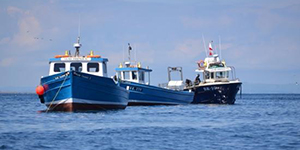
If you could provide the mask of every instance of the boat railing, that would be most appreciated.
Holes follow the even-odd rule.
[[[161,83],[157,85],[162,88],[169,89],[177,91],[182,91],[184,89],[184,85],[180,84],[176,85],[172,84],[169,83],[171,82],[167,83]],[[179,81],[174,81],[175,83]]]
[[[236,80],[236,78],[235,67],[233,66],[227,66],[231,69],[232,79],[232,80]]]
[[[160,83],[159,82],[158,87],[164,88],[168,88],[168,83]]]

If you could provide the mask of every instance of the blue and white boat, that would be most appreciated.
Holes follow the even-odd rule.
[[[150,73],[152,70],[147,67],[146,68],[142,67],[141,63],[131,62],[130,57],[130,52],[132,49],[129,44],[128,54],[129,52],[129,60],[124,62],[120,64],[118,68],[116,68],[116,80],[121,80],[120,85],[128,90],[129,90],[129,100],[128,105],[132,106],[133,105],[169,105],[188,104],[192,102],[194,93],[190,91],[183,91],[183,87],[184,85],[183,81],[169,81],[170,85],[174,88],[168,87],[165,88],[151,85],[150,84]]]
[[[187,80],[186,85],[187,83],[185,90],[193,90],[195,93],[194,99],[192,103],[196,104],[200,103],[207,104],[234,104],[236,100],[236,96],[241,87],[242,83],[235,75],[235,68],[232,66],[227,66],[224,60],[221,61],[218,54],[214,54],[211,44],[209,42],[209,56],[204,59],[198,62],[198,67],[196,70],[197,76],[194,83]],[[202,75],[202,81],[200,78]]]
[[[54,111],[70,111],[93,110],[121,109],[125,109],[128,103],[128,91],[124,88],[119,86],[119,83],[115,82],[112,78],[107,77],[107,66],[108,58],[102,58],[98,55],[94,55],[92,50],[88,56],[79,56],[79,49],[81,45],[78,37],[77,43],[73,44],[76,49],[75,56],[71,56],[69,51],[66,51],[65,55],[56,55],[55,58],[50,59],[50,65],[49,76],[41,77],[40,86],[37,87],[36,91],[42,103],[43,103],[48,107],[47,110]]]

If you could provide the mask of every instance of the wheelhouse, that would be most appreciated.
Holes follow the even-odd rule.
[[[145,68],[141,68],[140,62],[138,65],[129,65],[131,64],[127,62],[127,65],[123,67],[121,63],[119,67],[120,68],[116,68],[116,74],[117,78],[123,81],[127,81],[144,84],[149,85],[150,83],[150,73],[153,70]]]
[[[56,58],[50,59],[50,63],[49,61],[50,66],[49,75],[52,75],[67,71],[71,71],[71,70],[99,76],[107,77],[107,65],[108,59],[104,58],[96,58],[78,57],[66,57],[62,58]]]
[[[195,71],[199,73],[199,75],[202,74],[203,83],[222,82],[229,82],[231,77],[233,81],[235,79],[235,75],[234,68],[226,65],[225,61],[220,61],[220,60],[217,54],[215,54],[214,56],[208,57],[203,61],[203,65],[199,64],[200,67]]]

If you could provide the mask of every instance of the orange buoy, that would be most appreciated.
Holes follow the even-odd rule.
[[[44,94],[44,87],[40,85],[36,87],[36,94],[40,96]]]

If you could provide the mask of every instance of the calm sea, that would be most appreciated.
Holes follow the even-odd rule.
[[[273,94],[245,95],[241,98],[238,98],[235,105],[188,105],[172,106],[128,107],[124,110],[112,111],[105,111],[90,113],[39,113],[40,110],[45,110],[45,106],[39,103],[39,100],[35,94],[0,94],[0,149],[93,149],[106,149],[110,150],[125,149],[133,150],[150,149],[185,149],[189,150],[194,149],[272,149],[300,149],[300,95],[286,94]]]

